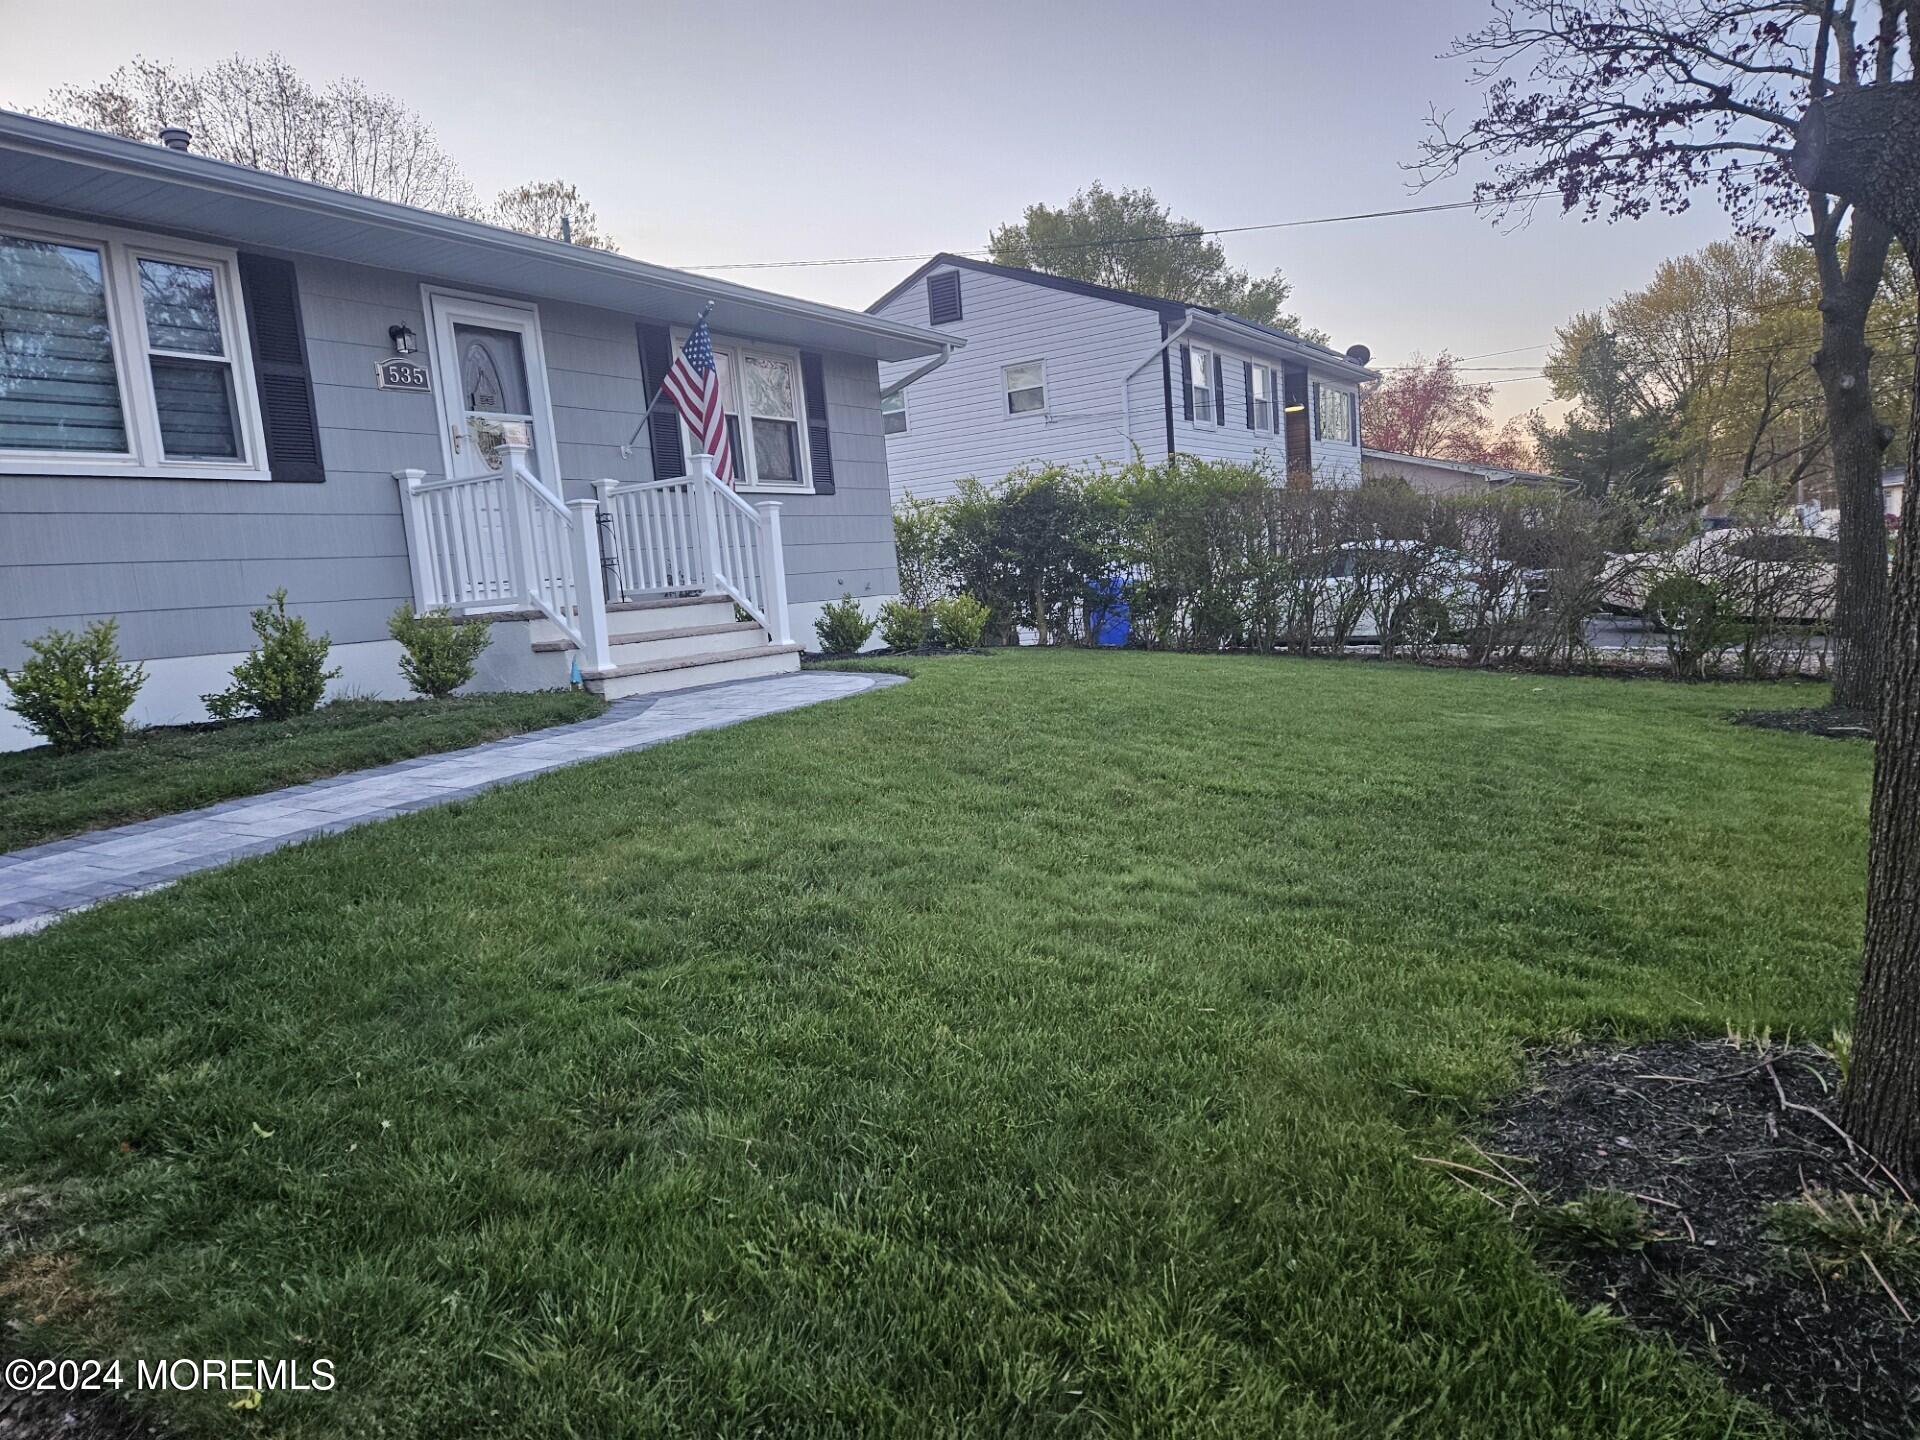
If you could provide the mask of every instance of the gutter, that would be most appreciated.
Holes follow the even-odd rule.
[[[1163,355],[1188,332],[1197,318],[1194,311],[1189,310],[1181,324],[1125,374],[1120,384],[1120,391],[1123,438],[1132,443],[1131,422],[1130,389],[1132,380],[1148,365]]]
[[[1228,343],[1255,344],[1270,351],[1276,351],[1301,364],[1340,374],[1358,383],[1381,380],[1381,373],[1357,364],[1345,356],[1316,345],[1219,313],[1207,313],[1200,317],[1208,327],[1216,327],[1224,334],[1234,338]]]
[[[950,361],[956,348],[965,341],[947,342],[941,353],[930,361],[898,380],[881,388],[880,397],[883,401],[904,390],[910,385],[945,365]]]

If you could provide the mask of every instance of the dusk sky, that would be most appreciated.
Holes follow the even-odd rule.
[[[455,7],[346,0],[297,7],[250,0],[69,0],[57,5],[0,0],[0,105],[31,108],[57,83],[95,81],[135,54],[193,64],[277,49],[319,82],[347,73],[402,96],[428,118],[481,193],[556,174],[578,183],[626,254],[671,265],[910,254],[982,247],[990,229],[1036,200],[1061,203],[1086,182],[1141,186],[1205,226],[1255,225],[1465,198],[1465,180],[1415,196],[1401,165],[1413,158],[1430,105],[1473,114],[1480,103],[1463,64],[1437,58],[1453,35],[1481,22],[1489,0],[1193,4],[888,3],[516,4],[477,0]],[[1559,321],[1646,280],[1657,261],[1724,235],[1725,222],[1708,195],[1691,214],[1610,227],[1545,213],[1511,234],[1468,211],[1226,236],[1231,261],[1260,274],[1278,266],[1295,285],[1294,308],[1342,346],[1364,341],[1383,365],[1450,348],[1496,381],[1533,374]],[[722,272],[740,282],[861,308],[912,268],[908,262]],[[1546,401],[1546,383],[1518,377],[1497,387],[1503,416]]]

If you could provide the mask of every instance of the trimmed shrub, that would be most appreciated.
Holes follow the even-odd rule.
[[[840,600],[823,606],[822,613],[814,626],[822,652],[829,654],[849,654],[859,651],[873,633],[876,622],[865,615],[858,601],[849,594],[843,594]]]
[[[970,595],[961,595],[935,601],[931,608],[935,633],[941,644],[954,649],[971,649],[979,647],[989,616],[988,608]]]
[[[930,637],[931,621],[927,611],[905,600],[890,600],[881,605],[879,627],[884,643],[892,650],[916,650],[922,647]]]
[[[79,635],[55,628],[26,644],[32,655],[18,671],[0,670],[0,677],[12,694],[7,706],[58,752],[113,747],[125,738],[126,714],[147,677],[143,666],[122,664],[117,644],[117,621],[111,618],[92,622]]]
[[[1657,581],[1649,591],[1645,612],[1648,619],[1663,631],[1672,669],[1676,675],[1700,678],[1737,637],[1737,627],[1725,615],[1719,586],[1692,574],[1671,573]]]
[[[233,683],[227,691],[201,696],[205,705],[218,720],[230,720],[249,715],[276,721],[313,712],[323,698],[327,682],[342,672],[324,668],[330,649],[329,636],[312,637],[303,618],[287,615],[285,587],[270,594],[271,606],[253,610],[250,623],[259,642],[233,670]]]
[[[413,691],[432,699],[443,699],[473,678],[477,659],[491,642],[491,625],[483,619],[457,620],[444,607],[419,615],[410,603],[404,603],[391,615],[388,627],[391,637],[402,645],[404,652],[398,667]]]

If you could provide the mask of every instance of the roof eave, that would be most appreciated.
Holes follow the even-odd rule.
[[[0,155],[10,151],[59,160],[217,195],[262,201],[284,208],[416,237],[446,241],[505,256],[529,259],[684,293],[691,304],[717,299],[884,341],[903,358],[935,354],[962,341],[917,326],[656,265],[607,252],[535,236],[154,145],[0,110]]]
[[[1325,348],[1225,313],[1190,307],[1188,313],[1195,317],[1197,330],[1209,330],[1247,348],[1260,348],[1283,355],[1317,369],[1359,383],[1380,380],[1380,373]]]

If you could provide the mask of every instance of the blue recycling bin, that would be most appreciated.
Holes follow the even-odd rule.
[[[1095,624],[1094,643],[1100,646],[1124,646],[1129,642],[1131,629],[1129,608],[1126,596],[1126,581],[1117,575],[1092,587],[1088,608]]]

